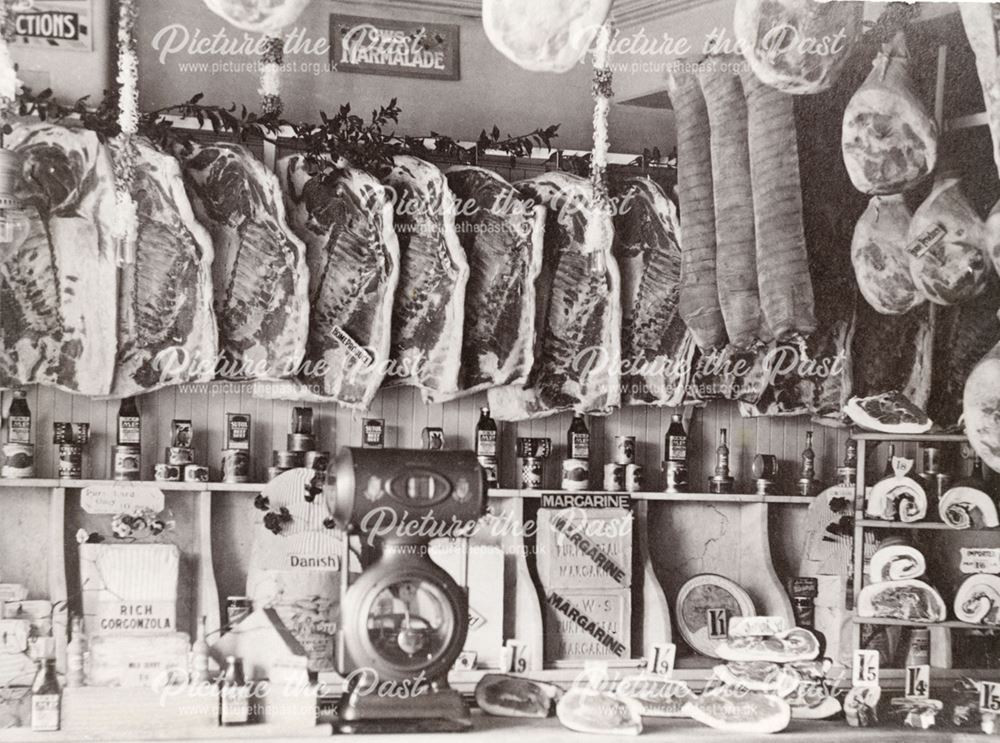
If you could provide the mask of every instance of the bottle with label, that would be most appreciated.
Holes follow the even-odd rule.
[[[815,478],[815,453],[813,449],[813,431],[806,431],[806,446],[801,455],[801,460],[800,477],[798,483],[799,494],[803,496],[811,496],[815,495],[817,490]]]
[[[22,389],[14,390],[12,401],[8,410],[7,439],[9,443],[31,444],[31,416],[26,397],[26,391]]]
[[[250,722],[250,689],[245,680],[244,676],[242,660],[229,655],[226,659],[226,669],[219,682],[219,724],[223,726],[243,725]]]
[[[209,647],[207,641],[206,617],[202,615],[199,619],[196,640],[192,645],[191,660],[191,684],[204,684],[209,682]]]
[[[856,485],[857,465],[857,443],[853,438],[849,438],[846,442],[844,464],[837,471],[840,485],[846,487],[853,487]]]
[[[52,732],[59,731],[61,726],[61,690],[56,673],[55,659],[47,656],[41,663],[32,687],[31,708],[31,728],[33,732]]]
[[[67,663],[66,686],[72,688],[84,686],[85,682],[84,664],[87,651],[87,641],[83,631],[83,622],[81,617],[75,616],[71,624],[71,639],[67,646]]]
[[[588,461],[590,456],[590,434],[583,415],[578,413],[574,416],[568,431],[567,443],[568,459],[575,459]]]
[[[688,484],[687,459],[687,451],[688,437],[684,429],[681,414],[673,414],[665,438],[665,453],[666,493],[686,492]]]
[[[727,429],[723,428],[719,431],[720,441],[716,451],[716,459],[715,474],[709,480],[709,492],[718,494],[733,493],[734,481],[730,474],[729,464],[730,458],[730,452],[727,441]]]
[[[141,442],[141,430],[140,415],[135,397],[122,398],[118,414],[118,445],[132,445],[139,446]]]
[[[498,430],[496,422],[491,417],[489,407],[482,407],[480,417],[476,427],[475,438],[476,455],[482,457],[493,457],[497,456],[497,450]]]

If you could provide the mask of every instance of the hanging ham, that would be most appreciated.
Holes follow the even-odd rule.
[[[109,153],[93,132],[48,124],[17,124],[5,144],[22,155],[22,177],[17,194],[31,216],[30,234],[20,250],[0,266],[0,387],[46,384],[79,394],[108,395],[112,385],[117,345],[117,271],[112,233],[115,204],[114,180]]]
[[[626,181],[616,200],[620,207],[616,213],[614,251],[622,281],[622,404],[649,404],[677,407],[682,401],[695,349],[694,342],[677,311],[681,266],[680,232],[676,208],[659,186],[649,178],[634,178]]]
[[[734,30],[744,56],[754,74],[764,83],[776,89],[793,94],[814,94],[830,88],[836,81],[860,33],[864,5],[856,2],[819,2],[815,0],[737,0],[734,15]]]
[[[715,211],[708,108],[697,78],[694,74],[678,71],[667,77],[670,95],[676,118],[678,162],[678,188],[683,232],[681,284],[679,296],[679,311],[699,347],[708,350],[725,346],[727,342],[726,327],[720,305],[716,263],[717,255]]]
[[[611,216],[593,209],[593,189],[587,180],[562,172],[551,172],[515,184],[521,192],[547,208],[543,264],[539,279],[534,364],[526,384],[490,389],[489,394],[490,408],[498,420],[516,420],[536,418],[567,410],[590,414],[607,414],[621,402],[619,368],[621,321],[620,276],[612,254],[613,228]]]
[[[296,21],[311,0],[204,0],[209,9],[239,29],[259,34],[275,34]]]
[[[911,214],[900,194],[882,197],[873,197],[855,229],[851,253],[856,277],[862,294],[872,308],[883,314],[903,314],[924,302],[926,298],[918,291],[910,272],[910,257],[907,251],[906,237],[911,221]]]
[[[986,231],[982,220],[962,192],[959,178],[952,172],[943,172],[936,177],[933,190],[914,214],[907,237],[911,273],[918,288],[930,301],[942,305],[954,305],[970,300],[984,291],[993,271],[986,253]]]
[[[251,152],[240,145],[224,144],[197,144],[176,153],[181,157],[186,186],[197,218],[210,230],[215,250],[213,273],[220,351],[218,375],[227,379],[274,380],[294,375],[304,355],[308,329],[308,270],[305,259],[305,247],[288,226],[278,179]]]
[[[841,143],[844,161],[853,184],[858,190],[871,195],[900,193],[915,186],[933,171],[937,156],[937,126],[915,93],[908,71],[909,58],[904,37],[901,31],[876,57],[868,77],[851,99],[844,113]]]
[[[613,0],[483,0],[482,9],[483,26],[487,37],[496,49],[524,69],[543,72],[567,72],[580,62],[609,14]]]
[[[974,369],[966,382],[963,400],[963,411],[967,434],[971,445],[986,465],[995,471],[1000,473],[1000,342],[985,355]]]
[[[136,145],[138,160],[132,192],[137,206],[138,222],[134,263],[121,267],[118,308],[118,351],[111,395],[115,397],[135,396],[171,384],[212,381],[218,348],[218,332],[213,307],[212,266],[214,254],[210,234],[196,219],[184,187],[180,166],[175,159],[157,149],[146,139],[138,139]]]

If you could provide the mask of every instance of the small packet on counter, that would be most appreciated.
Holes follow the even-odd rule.
[[[909,698],[892,698],[891,704],[895,713],[903,715],[903,726],[924,730],[928,730],[936,724],[938,715],[943,709],[943,704],[940,700]]]

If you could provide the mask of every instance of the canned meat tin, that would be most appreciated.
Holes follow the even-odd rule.
[[[562,489],[569,491],[581,491],[588,490],[590,485],[589,478],[589,465],[586,460],[578,459],[565,459],[562,464]]]
[[[184,466],[184,482],[208,482],[209,478],[209,472],[208,467],[202,465],[192,464]]]
[[[165,463],[169,464],[182,466],[193,463],[193,449],[189,447],[179,447],[171,446],[166,449]]]
[[[610,463],[605,465],[604,470],[604,485],[603,489],[608,492],[620,492],[625,490],[626,480],[626,465],[618,463]]]
[[[310,451],[305,453],[305,459],[304,466],[312,469],[325,471],[329,468],[330,460],[330,452],[321,451]]]
[[[287,450],[293,452],[304,453],[315,449],[316,441],[315,436],[308,434],[291,433],[287,435],[286,446]]]
[[[288,469],[297,468],[305,466],[306,453],[299,451],[283,451],[277,450],[273,452],[272,465],[284,469]]]
[[[239,449],[231,449],[222,451],[222,464],[223,482],[230,483],[245,483],[250,481],[250,459],[248,451]]]
[[[178,465],[159,463],[154,466],[154,480],[162,482],[179,482],[182,478],[182,467]]]
[[[615,463],[626,465],[634,463],[636,454],[636,436],[616,436],[614,440],[615,448]]]
[[[82,473],[83,446],[75,444],[61,444],[59,447],[59,461],[58,466],[60,479],[82,479]]]
[[[521,489],[528,490],[533,490],[540,489],[542,485],[543,466],[541,458],[535,457],[526,457],[521,459]]]
[[[131,444],[113,446],[114,459],[113,463],[114,479],[121,481],[135,481],[140,479],[141,450],[139,445]]]
[[[643,485],[643,466],[636,464],[627,464],[625,476],[626,490],[629,492],[641,492]]]

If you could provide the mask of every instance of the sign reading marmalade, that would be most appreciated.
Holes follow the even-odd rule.
[[[13,22],[16,41],[27,46],[55,49],[82,51],[92,51],[92,0],[21,0],[13,5]]]
[[[368,17],[331,14],[330,19],[330,60],[332,68],[338,71],[447,80],[460,80],[460,29],[457,25],[404,21]]]

